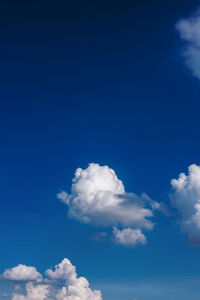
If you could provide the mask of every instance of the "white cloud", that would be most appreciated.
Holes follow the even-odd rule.
[[[113,231],[114,238],[116,242],[125,246],[135,246],[139,244],[145,244],[146,242],[146,238],[140,229],[136,229],[126,228],[122,230],[118,230],[117,228],[114,228]]]
[[[179,33],[181,38],[185,43],[185,48],[183,54],[185,58],[185,61],[187,65],[191,70],[194,76],[200,79],[200,11],[198,11],[195,15],[187,19],[181,19],[176,25],[176,29]]]
[[[200,246],[200,166],[193,164],[189,166],[188,171],[189,171],[188,175],[181,173],[178,179],[172,179],[171,184],[174,192],[169,195],[171,200],[172,206],[178,210],[180,214],[180,220],[181,228],[183,232],[188,233],[189,240],[189,244]]]
[[[56,297],[56,300],[100,300],[102,299],[101,294],[101,292],[96,290],[92,291],[89,287],[89,284],[85,277],[81,277],[77,279],[76,280],[73,285],[71,285],[68,287],[63,287],[59,292]]]
[[[36,281],[30,281],[25,285],[23,293],[19,293],[20,288],[19,286],[17,290],[13,287],[14,290],[11,299],[14,300],[102,300],[101,292],[97,290],[93,290],[89,287],[89,283],[86,278],[82,277],[77,277],[76,269],[66,257],[60,264],[56,265],[54,269],[49,269],[44,273],[50,278],[40,278],[40,282]],[[18,272],[18,281],[21,281],[22,276]],[[10,278],[10,280],[17,280],[17,276],[15,273],[14,279]]]
[[[55,270],[54,271],[51,269],[46,270],[46,275],[52,279],[63,279],[68,281],[69,282],[73,282],[76,278],[76,271],[75,266],[72,265],[70,261],[66,258],[64,258],[62,262],[59,264],[55,266]]]
[[[69,260],[65,258],[61,263],[55,266],[55,270],[49,269],[46,271],[46,275],[55,280],[55,279],[59,280],[60,279],[65,280],[67,286],[63,286],[56,296],[56,299],[61,300],[100,300],[102,299],[100,291],[93,291],[89,288],[89,284],[86,278],[82,277],[77,278],[77,275],[75,266],[73,266]]]
[[[3,276],[4,279],[15,281],[24,281],[37,280],[41,279],[41,274],[38,272],[37,272],[36,268],[32,266],[28,266],[20,264],[18,266],[5,270],[2,276]]]
[[[147,229],[152,229],[154,225],[150,219],[153,215],[153,210],[158,208],[160,204],[150,199],[145,193],[140,196],[133,193],[127,193],[121,180],[119,180],[114,170],[106,166],[101,166],[98,164],[92,163],[84,170],[80,168],[76,170],[70,194],[69,194],[64,191],[58,194],[58,198],[68,206],[68,216],[85,223],[90,223],[97,226],[112,226],[132,227],[136,230],[140,228]]]
[[[27,283],[25,288],[26,292],[26,295],[18,294],[14,293],[12,297],[12,300],[46,300],[50,294],[50,290],[48,285],[43,284],[35,285],[31,282]]]

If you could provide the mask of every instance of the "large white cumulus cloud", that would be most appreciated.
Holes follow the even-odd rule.
[[[82,222],[89,223],[99,226],[111,226],[132,227],[136,230],[143,228],[144,229],[153,229],[153,224],[150,219],[153,215],[153,210],[159,207],[159,204],[150,199],[145,193],[140,196],[133,193],[126,193],[125,188],[121,180],[119,180],[114,170],[106,166],[101,166],[98,164],[92,163],[84,170],[80,168],[76,170],[70,194],[69,194],[64,191],[58,194],[58,198],[68,205],[69,210],[68,212],[68,216],[76,219]],[[140,240],[143,245],[142,239],[138,239],[138,245]],[[123,241],[121,244],[126,245]],[[121,238],[117,240],[120,242]]]
[[[176,208],[179,212],[181,217],[180,222],[182,231],[188,233],[189,240],[189,244],[200,246],[200,166],[193,164],[188,167],[188,175],[181,173],[178,179],[172,179],[171,184],[174,192],[170,195],[172,206]]]
[[[176,28],[179,33],[181,38],[185,43],[185,48],[183,54],[185,58],[185,61],[187,65],[191,70],[194,76],[200,79],[200,11],[198,11],[195,15],[187,19],[182,19],[176,24]]]
[[[41,276],[39,281],[31,279],[31,281],[27,282],[24,288],[24,292],[13,292],[10,300],[102,300],[101,292],[97,290],[93,290],[89,287],[89,283],[86,278],[82,277],[77,277],[76,269],[66,257],[60,264],[56,265],[54,269],[48,269],[45,273],[49,278],[44,278]],[[18,273],[18,280],[16,275],[15,276],[14,281],[24,282],[24,278]],[[8,278],[13,282],[13,277]],[[3,274],[4,274],[8,271],[6,270]]]

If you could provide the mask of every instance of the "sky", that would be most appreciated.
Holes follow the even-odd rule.
[[[200,125],[200,2],[195,0],[87,1],[8,1],[0,3],[0,189],[1,208],[0,213],[1,242],[0,251],[0,300],[156,300],[199,299],[200,289]]]

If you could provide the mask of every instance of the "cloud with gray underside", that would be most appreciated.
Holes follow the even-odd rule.
[[[61,191],[57,196],[60,200],[68,206],[68,217],[73,218],[83,223],[89,223],[95,226],[112,228],[112,240],[116,243],[126,246],[134,246],[147,243],[143,230],[152,230],[154,226],[152,219],[155,210],[159,208],[159,204],[153,200],[144,193],[140,196],[134,193],[127,193],[123,183],[117,176],[114,170],[108,166],[101,166],[96,163],[90,163],[86,169],[78,168],[75,173],[72,183],[71,192]]]

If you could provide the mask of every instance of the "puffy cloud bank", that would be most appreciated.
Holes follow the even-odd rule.
[[[47,278],[42,277],[42,276],[34,267],[30,267],[22,265],[20,265],[11,269],[5,270],[2,276],[4,279],[13,281],[18,283],[18,288],[16,289],[22,291],[14,291],[11,297],[11,300],[102,300],[102,296],[100,291],[90,289],[89,284],[86,278],[82,277],[77,277],[76,269],[66,257],[60,264],[56,265],[54,269],[48,269],[45,273]],[[23,275],[18,272],[20,267],[21,268]],[[24,280],[28,281],[24,285]],[[21,281],[21,288],[19,285]],[[37,277],[36,274],[40,274]]]
[[[198,12],[193,16],[187,19],[181,19],[176,25],[176,29],[179,33],[181,38],[185,43],[185,47],[183,53],[187,65],[191,70],[194,76],[200,79],[200,11],[196,11]]]
[[[178,179],[172,179],[171,183],[173,191],[170,196],[171,200],[172,206],[177,209],[180,214],[180,223],[182,231],[188,234],[189,239],[188,244],[200,246],[200,166],[193,164],[188,167],[188,175],[181,173]]]
[[[90,223],[97,226],[106,227],[115,227],[119,226],[122,230],[115,228],[113,231],[114,238],[117,242],[127,246],[134,246],[138,244],[145,244],[146,239],[140,229],[143,229],[151,230],[154,225],[150,219],[153,215],[153,210],[159,208],[159,204],[151,199],[145,194],[139,196],[133,193],[127,193],[121,180],[119,180],[114,170],[106,166],[101,166],[98,164],[92,163],[84,170],[80,168],[76,170],[70,194],[64,191],[58,194],[58,198],[68,206],[68,216],[85,223]]]

